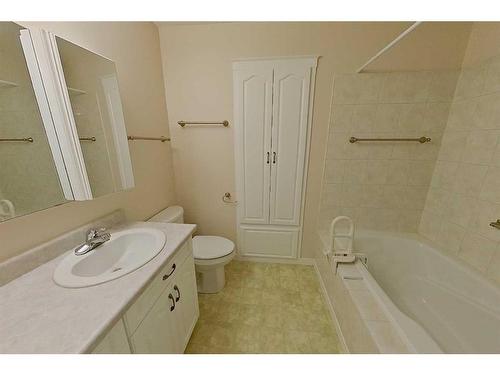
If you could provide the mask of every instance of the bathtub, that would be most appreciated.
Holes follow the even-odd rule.
[[[366,266],[358,260],[355,264],[342,265],[339,270],[339,275],[348,283],[357,282],[362,284],[372,295],[409,353],[500,353],[500,289],[477,272],[461,262],[444,254],[429,242],[417,235],[372,231],[356,231],[354,249],[367,255],[368,262]]]

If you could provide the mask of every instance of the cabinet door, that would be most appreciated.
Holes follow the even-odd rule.
[[[309,112],[309,104],[311,73],[311,64],[309,60],[295,60],[283,60],[276,64],[274,69],[273,100],[272,146],[270,217],[270,224],[287,225],[300,225],[300,220],[302,189],[306,157],[307,131]]]
[[[180,265],[184,263],[185,260],[193,257],[192,244],[192,240],[190,237],[177,252],[175,256],[164,266],[124,315],[125,324],[129,334],[133,334],[166,288],[171,287],[172,280],[177,276],[180,271]]]
[[[195,325],[199,316],[198,298],[195,271],[194,261],[192,257],[189,257],[184,263],[179,271],[180,271],[173,283],[173,292],[176,302],[176,313],[177,325],[182,331],[179,338],[181,342],[183,351],[187,345]]]
[[[132,336],[131,341],[134,353],[146,354],[169,353],[182,353],[183,350],[179,335],[180,331],[176,321],[176,317],[175,306],[175,298],[172,292],[172,286],[170,283],[160,296]]]
[[[234,65],[233,87],[234,91],[235,150],[236,158],[236,179],[239,203],[238,212],[240,223],[259,224],[265,224],[269,222],[269,200],[271,129],[272,101],[272,81],[273,69],[271,63],[241,62]]]

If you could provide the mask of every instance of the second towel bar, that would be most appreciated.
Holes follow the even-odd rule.
[[[416,138],[362,138],[350,137],[349,142],[352,143],[369,141],[384,142],[390,141],[395,142],[413,142],[426,143],[431,141],[431,138],[423,136],[422,137]]]
[[[134,136],[130,136],[131,135],[127,136],[128,141],[129,140],[158,140],[162,142],[169,141],[170,141],[170,138],[162,136],[160,137],[150,137]]]
[[[33,141],[34,141],[32,137],[29,137],[25,138],[0,138],[0,142],[26,142],[33,143]]]
[[[229,126],[229,122],[226,120],[216,122],[212,121],[186,121],[180,120],[182,121],[178,121],[178,123],[181,127],[185,127],[185,125],[193,124],[196,125],[224,125],[222,126],[227,127]]]

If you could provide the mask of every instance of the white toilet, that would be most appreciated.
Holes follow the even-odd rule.
[[[235,246],[233,242],[223,237],[215,236],[195,236],[193,239],[193,252],[197,277],[198,291],[201,293],[216,293],[223,289],[225,282],[224,266],[232,260],[235,254]],[[170,223],[184,223],[183,215],[184,211],[182,207],[178,206],[170,206],[153,217],[148,221]]]

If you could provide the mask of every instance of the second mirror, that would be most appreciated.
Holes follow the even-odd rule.
[[[88,178],[93,198],[130,188],[134,185],[126,133],[115,66],[114,62],[66,40],[56,36],[56,41],[73,116],[80,143]]]

